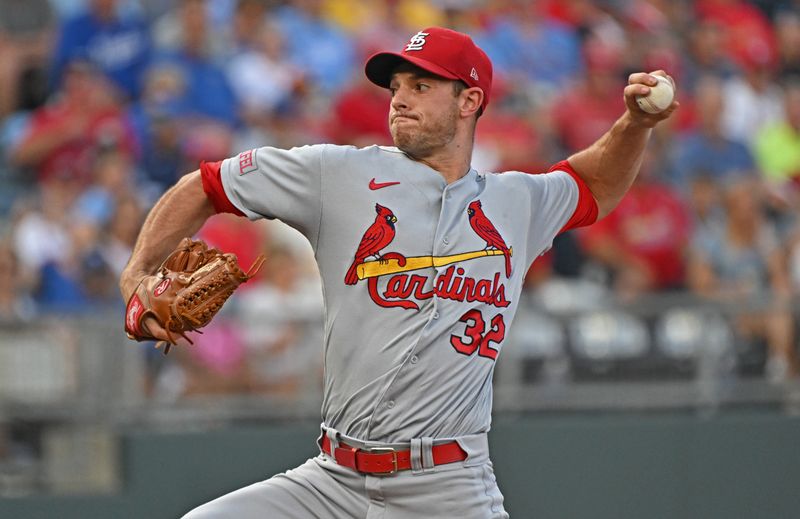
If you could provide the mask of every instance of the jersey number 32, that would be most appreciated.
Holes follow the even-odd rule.
[[[466,324],[463,336],[451,335],[451,344],[457,352],[470,356],[477,350],[480,356],[495,360],[498,354],[498,350],[489,344],[493,343],[500,344],[504,338],[506,329],[502,314],[496,314],[489,323],[489,328],[486,332],[487,324],[479,310],[471,309],[458,320]]]

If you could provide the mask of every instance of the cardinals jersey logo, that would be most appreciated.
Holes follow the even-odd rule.
[[[480,200],[475,200],[469,204],[467,211],[470,225],[477,235],[486,242],[486,249],[492,249],[501,251],[505,258],[505,273],[507,278],[510,278],[511,272],[511,252],[509,248],[498,231],[482,210],[482,205]]]
[[[363,236],[359,245],[352,264],[348,270],[345,277],[345,283],[349,285],[353,285],[357,283],[358,279],[357,268],[366,259],[371,256],[377,259],[381,259],[380,251],[389,245],[395,237],[395,224],[398,220],[391,210],[376,203],[375,208],[377,215],[373,223],[366,231]]]
[[[465,302],[479,301],[499,308],[507,307],[510,303],[505,296],[505,287],[501,280],[501,272],[495,272],[492,279],[473,278],[458,264],[484,257],[505,256],[505,276],[510,277],[513,249],[508,247],[493,225],[482,211],[480,201],[474,201],[468,208],[469,221],[472,228],[486,243],[486,248],[441,256],[428,255],[407,257],[397,252],[382,252],[394,241],[397,218],[391,210],[379,204],[375,204],[376,218],[362,236],[353,261],[345,275],[344,282],[348,285],[355,285],[361,280],[367,281],[368,293],[375,303],[383,308],[396,307],[418,311],[419,305],[411,299],[421,301],[435,296]],[[439,275],[417,274],[412,272],[432,268],[448,267]],[[382,289],[379,285],[378,280],[388,278]]]

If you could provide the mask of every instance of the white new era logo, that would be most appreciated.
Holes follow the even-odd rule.
[[[470,76],[473,80],[478,81],[479,79],[478,73],[477,72],[475,68],[474,67],[471,69]]]
[[[411,37],[405,49],[407,51],[414,51],[421,50],[426,42],[425,37],[429,35],[429,33],[420,32]]]

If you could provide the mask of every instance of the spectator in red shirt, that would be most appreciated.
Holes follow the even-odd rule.
[[[546,153],[543,149],[543,140],[536,132],[525,115],[499,108],[486,113],[481,119],[481,124],[476,130],[476,149],[472,160],[491,171],[512,171],[535,172],[546,171],[549,165],[546,160]],[[482,162],[480,155],[484,155]]]
[[[66,69],[62,91],[58,92],[53,101],[34,111],[25,135],[11,154],[11,161],[20,166],[35,168],[39,182],[55,177],[86,184],[90,179],[92,165],[98,150],[113,148],[132,156],[135,147],[133,133],[110,83],[87,62],[74,60]]]
[[[623,108],[623,100],[619,95],[619,90],[624,78],[621,49],[611,44],[589,39],[584,46],[587,69],[584,79],[572,86],[561,96],[554,100],[552,117],[555,132],[567,152],[571,153],[589,146],[603,134],[607,128],[615,122]]]
[[[333,102],[331,116],[326,125],[326,132],[333,142],[352,144],[358,146],[364,146],[374,144],[391,144],[391,138],[388,127],[386,109],[388,98],[385,93],[377,89],[365,79],[359,80],[350,87],[342,92]]]
[[[616,209],[601,221],[584,230],[580,237],[587,255],[607,268],[610,272],[615,290],[620,297],[631,298],[644,292],[682,288],[685,280],[685,254],[689,243],[691,226],[688,214],[688,209],[675,190],[653,178],[654,155],[649,150],[636,181]]]
[[[764,51],[774,60],[776,49],[776,40],[774,30],[767,16],[752,2],[740,0],[701,0],[695,3],[695,8],[698,18],[704,21],[712,21],[720,24],[724,31],[725,45],[730,56],[738,62],[746,66],[753,45],[765,46]]]

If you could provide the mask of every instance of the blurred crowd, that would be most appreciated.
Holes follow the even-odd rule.
[[[362,70],[366,57],[381,49],[399,50],[411,35],[428,25],[443,25],[469,33],[492,59],[495,69],[492,103],[480,121],[473,164],[478,170],[540,172],[601,136],[623,112],[622,89],[630,72],[664,69],[677,80],[680,111],[656,130],[639,178],[616,212],[589,229],[562,234],[528,274],[531,291],[552,279],[591,279],[626,302],[651,294],[685,292],[725,303],[749,304],[736,323],[737,333],[762,339],[770,351],[770,371],[778,378],[792,375],[797,339],[792,304],[800,285],[800,1],[688,0],[375,0],[0,0],[0,323],[28,322],[42,315],[86,315],[108,310],[122,323],[117,282],[147,210],[164,191],[203,160],[217,160],[260,145],[284,147],[321,142],[361,145],[391,143],[386,122],[388,94],[365,80]],[[273,223],[216,216],[199,233],[213,245],[236,253],[245,264],[266,250],[269,260],[257,281],[245,285],[220,322],[196,340],[208,346],[175,353],[181,362],[180,377],[153,377],[163,395],[208,391],[289,391],[308,382],[308,365],[318,365],[320,339],[306,323],[321,320],[322,300],[312,258],[295,235]]]

